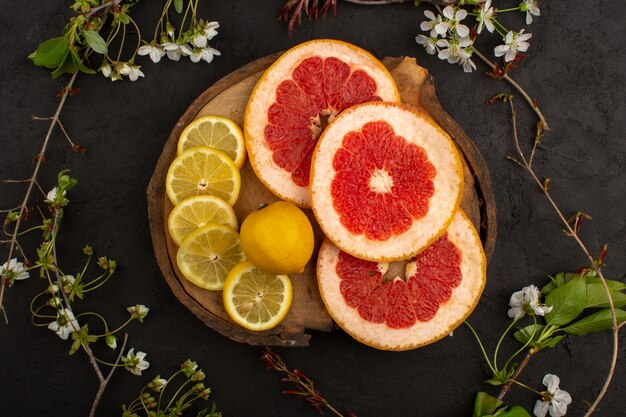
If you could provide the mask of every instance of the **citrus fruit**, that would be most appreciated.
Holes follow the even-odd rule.
[[[289,278],[285,275],[276,275],[264,272],[258,269],[250,262],[244,262],[234,267],[225,281],[223,291],[223,302],[226,311],[233,321],[247,329],[255,331],[260,331],[272,328],[282,321],[288,312],[292,301],[292,288]]]
[[[186,150],[194,147],[203,146],[209,147],[223,152],[231,158],[239,170],[243,166],[245,159],[245,145],[242,131],[236,123],[228,118],[217,116],[204,116],[193,121],[184,129],[179,139],[178,146],[178,155]]]
[[[313,252],[314,242],[314,236],[312,227],[308,218],[297,206],[288,202],[281,201],[258,209],[248,215],[242,224],[240,232],[242,248],[248,259],[263,271],[274,274],[297,274],[302,273]]]
[[[374,102],[355,106],[341,113],[326,129],[319,140],[312,159],[311,174],[311,198],[314,214],[327,237],[341,249],[358,258],[376,261],[388,261],[406,259],[418,253],[439,237],[445,231],[458,207],[462,196],[463,178],[462,166],[453,141],[426,115],[396,104]]]
[[[392,77],[380,61],[366,51],[348,43],[335,40],[322,39],[306,42],[291,49],[278,58],[265,72],[256,85],[249,100],[244,119],[246,146],[252,167],[259,178],[273,193],[283,199],[304,207],[309,207],[309,171],[312,153],[318,138],[327,123],[343,110],[356,104],[373,101],[400,102],[400,97]]]
[[[188,198],[184,200],[171,211],[168,220],[168,231],[175,243],[179,246],[184,238],[199,228],[210,223],[215,223],[230,226],[233,230],[238,230],[238,223],[233,208],[220,198],[213,196],[202,195]]]
[[[166,187],[167,195],[175,206],[185,199],[197,195],[213,195],[222,199],[232,206],[237,200],[241,185],[240,174],[234,163],[227,155],[220,151],[206,147],[195,147],[185,151],[174,159],[168,171],[166,179]]]
[[[389,264],[360,260],[340,250],[326,239],[319,252],[317,272],[320,292],[327,309],[338,325],[360,342],[383,350],[407,350],[431,343],[447,335],[469,315],[479,301],[486,279],[486,260],[478,234],[464,213],[459,209],[447,231],[425,250],[404,264],[399,262]]]
[[[217,224],[208,224],[187,236],[182,242],[177,253],[177,265],[186,279],[200,287],[211,290],[218,290],[222,289],[224,281],[234,266],[246,260],[245,255],[241,249],[238,233],[228,226]]]

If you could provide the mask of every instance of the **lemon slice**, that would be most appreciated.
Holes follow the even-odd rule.
[[[225,309],[233,321],[249,330],[256,331],[266,330],[274,327],[282,321],[288,312],[292,301],[292,285],[287,275],[275,275],[264,272],[258,269],[250,262],[244,262],[234,267],[229,274],[224,284],[223,291],[223,300]]]
[[[238,223],[233,208],[227,204],[224,200],[214,196],[199,196],[191,197],[182,201],[179,205],[175,206],[168,218],[168,232],[178,247],[184,238],[199,228],[211,223],[221,224],[229,226],[234,230],[238,230]]]
[[[183,131],[179,139],[178,146],[178,153],[180,154],[193,147],[204,146],[219,150],[223,152],[233,160],[239,170],[244,164],[246,154],[243,133],[237,124],[233,121],[224,117],[214,116],[205,116],[191,122]]]
[[[209,224],[192,233],[183,240],[177,254],[177,264],[183,275],[191,282],[200,287],[211,290],[221,290],[225,280],[234,266],[246,260],[246,258],[240,246],[240,241],[238,233],[228,226],[216,224]]]
[[[171,164],[166,177],[166,193],[174,205],[178,205],[184,199],[198,195],[213,195],[222,199],[232,206],[237,200],[241,184],[239,171],[233,162],[227,155],[220,151],[206,147],[196,147],[185,151],[176,158]]]

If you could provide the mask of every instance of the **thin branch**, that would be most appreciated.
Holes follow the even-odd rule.
[[[70,145],[73,149],[77,147],[77,146],[71,139],[60,120],[57,121],[57,122],[61,130],[65,137],[68,141]]]
[[[509,390],[511,386],[518,377],[529,362],[535,351],[531,348],[523,360],[517,368],[513,375],[503,386],[498,396],[498,400],[502,400]]]
[[[531,107],[538,117],[543,125],[544,130],[550,130],[548,123],[544,116],[539,108],[533,100],[519,84],[515,81],[508,75],[505,75],[501,78],[508,82],[518,91]],[[487,58],[478,50],[474,46],[473,52],[486,64],[493,69],[496,68],[495,64]]]
[[[46,150],[53,131],[58,121],[65,102],[76,79],[78,72],[77,70],[72,75],[68,83],[64,88],[60,102],[55,113],[52,117],[51,122],[38,155],[33,173],[30,179],[26,193],[20,206],[19,215],[16,221],[7,258],[10,262],[17,242],[17,238],[24,213],[25,213],[35,183],[43,160],[43,156]],[[0,281],[0,311],[3,311],[5,319],[5,324],[8,324],[8,318],[3,303],[5,290],[8,282],[8,268],[6,268],[5,274]]]
[[[102,5],[92,8],[85,16],[86,18],[90,18],[92,15],[101,10],[111,8],[109,7],[120,5],[118,4],[122,1],[120,0],[112,0],[110,1],[102,4]]]
[[[588,410],[584,417],[589,417],[594,412],[606,393],[610,384],[615,371],[619,349],[619,332],[620,326],[618,326],[614,303],[607,283],[600,266],[597,263],[579,237],[576,230],[572,227],[563,214],[552,197],[547,188],[543,184],[529,163],[521,149],[517,130],[515,106],[512,97],[509,101],[512,114],[514,138],[515,146],[524,165],[524,167],[530,174],[534,181],[540,188],[569,234],[579,246],[598,275],[601,281],[608,299],[612,317],[613,352],[612,353],[610,367],[603,386],[595,400]]]
[[[125,332],[121,347],[117,358],[113,366],[109,372],[106,378],[102,378],[102,375],[90,349],[88,353],[90,357],[90,361],[96,370],[100,382],[98,391],[97,392],[88,417],[94,417],[97,408],[105,390],[121,359],[127,343],[128,338],[128,334]]]

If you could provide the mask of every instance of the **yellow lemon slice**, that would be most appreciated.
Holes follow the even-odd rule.
[[[216,116],[205,116],[191,122],[183,131],[179,139],[178,146],[178,153],[180,154],[193,147],[204,146],[219,150],[223,152],[233,160],[238,169],[242,167],[245,161],[246,153],[243,134],[242,131],[235,122],[227,118]]]
[[[292,301],[292,285],[287,275],[275,275],[264,272],[258,269],[250,262],[244,262],[234,267],[229,274],[224,284],[223,291],[223,300],[225,309],[233,321],[249,330],[256,331],[266,330],[274,327],[282,321],[288,312]]]
[[[240,246],[240,241],[238,233],[228,226],[216,224],[209,224],[192,233],[183,240],[177,254],[177,263],[180,270],[186,279],[200,287],[211,290],[221,290],[225,280],[232,269],[238,264],[245,261],[246,257]]]
[[[211,223],[221,224],[229,226],[234,230],[238,230],[238,224],[236,216],[232,207],[227,204],[224,200],[214,196],[207,196],[203,195],[188,198],[184,200],[178,205],[174,207],[168,218],[168,227],[169,233],[175,243],[179,246],[185,237],[199,228]]]
[[[232,206],[238,198],[241,182],[239,171],[233,162],[227,155],[220,151],[206,147],[197,147],[184,151],[171,164],[166,177],[166,193],[174,205],[178,205],[184,199],[198,195],[212,195],[222,199]]]

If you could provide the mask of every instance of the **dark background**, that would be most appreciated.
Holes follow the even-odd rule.
[[[486,106],[483,101],[497,93],[511,91],[506,83],[485,78],[483,63],[473,75],[428,55],[414,42],[425,7],[416,8],[411,4],[368,8],[339,2],[337,16],[311,23],[307,21],[291,37],[276,16],[284,1],[201,1],[198,15],[222,24],[213,45],[223,53],[212,64],[163,61],[157,65],[140,58],[146,78],[136,82],[111,82],[100,76],[79,76],[76,85],[82,92],[68,101],[60,117],[73,139],[88,150],[84,155],[72,153],[57,128],[39,180],[47,191],[61,168],[70,168],[81,183],[72,191],[59,242],[60,259],[69,271],[78,272],[83,244],[92,244],[98,253],[117,259],[120,266],[111,282],[76,306],[105,313],[112,325],[126,320],[126,306],[143,303],[152,309],[144,324],[131,324],[129,346],[147,352],[151,368],[140,378],[121,370],[113,377],[97,415],[120,415],[120,403],[129,403],[154,374],[169,375],[186,357],[197,360],[206,373],[213,399],[225,416],[316,416],[302,401],[281,395],[280,375],[268,372],[259,358],[262,349],[231,342],[203,325],[172,294],[155,263],[148,227],[145,190],[158,157],[172,127],[194,98],[218,79],[250,61],[287,48],[308,39],[330,37],[353,42],[380,56],[412,55],[434,75],[441,104],[455,118],[482,151],[492,175],[498,211],[498,242],[490,265],[486,290],[471,320],[491,350],[509,320],[506,316],[509,294],[531,283],[542,285],[548,274],[587,266],[577,245],[561,233],[561,225],[528,176],[504,157],[513,151],[509,109],[503,105]],[[533,33],[528,57],[513,75],[539,102],[552,128],[536,158],[536,169],[552,179],[552,192],[566,214],[582,210],[595,218],[583,226],[582,236],[594,254],[608,241],[607,276],[623,280],[626,269],[625,190],[626,146],[624,112],[625,55],[623,25],[626,18],[622,2],[559,2],[542,3],[541,16],[526,30]],[[314,333],[309,348],[277,349],[288,364],[309,374],[329,400],[341,410],[351,410],[359,416],[468,416],[477,390],[496,391],[481,383],[488,376],[477,345],[464,326],[451,336],[431,346],[404,353],[382,352],[359,344],[342,332]],[[96,378],[83,353],[68,357],[69,342],[62,342],[51,330],[31,326],[27,303],[45,284],[35,275],[9,289],[5,303],[11,324],[0,326],[0,416],[86,416],[97,388]],[[37,152],[48,123],[31,121],[31,115],[50,116],[57,105],[57,93],[68,77],[52,81],[47,71],[33,66],[25,57],[43,40],[57,36],[70,14],[67,1],[2,1],[0,49],[1,178],[27,178],[32,171],[31,159]],[[571,339],[535,357],[521,379],[538,389],[544,373],[556,373],[574,400],[568,415],[581,416],[600,388],[608,368],[612,337],[607,333]],[[597,416],[623,416],[626,405],[626,380],[623,361]],[[146,35],[151,32],[161,10],[162,1],[143,1],[132,13]],[[13,207],[21,201],[22,186],[1,184],[1,208]],[[507,398],[532,408],[535,398],[515,387]],[[522,127],[533,128],[532,112],[518,99]],[[513,28],[520,28],[524,17],[519,13],[508,20]],[[510,354],[516,343],[508,338],[503,351]],[[491,55],[492,43],[481,49]]]

